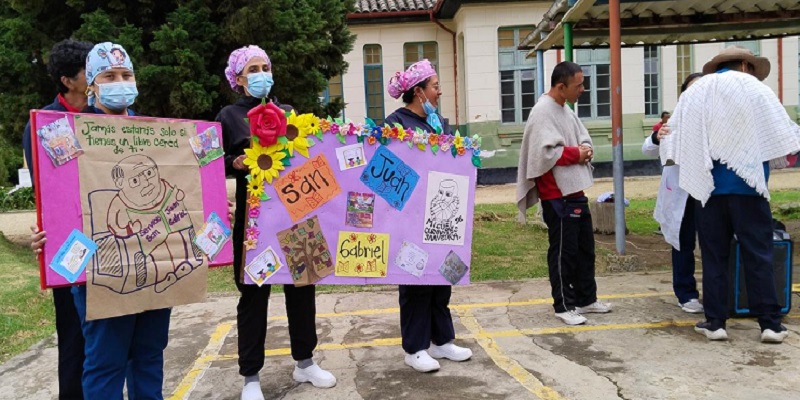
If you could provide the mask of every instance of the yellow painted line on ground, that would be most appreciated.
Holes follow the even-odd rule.
[[[512,358],[506,355],[499,346],[493,337],[487,335],[473,314],[471,310],[465,309],[459,313],[461,323],[469,330],[471,334],[477,337],[477,342],[484,350],[498,367],[502,369],[518,382],[530,392],[539,398],[545,400],[559,400],[564,399],[559,393],[544,384]]]
[[[179,400],[188,399],[191,392],[194,388],[196,384],[202,377],[210,365],[219,356],[219,352],[224,342],[232,327],[232,323],[220,323],[210,337],[209,342],[201,354],[195,361],[190,371],[183,378],[168,400]]]
[[[793,284],[792,287],[792,291],[796,293],[800,293],[800,283],[796,284]]]
[[[449,307],[453,310],[470,310],[482,308],[515,307],[552,304],[553,299],[549,298],[544,298],[532,299],[523,301],[509,302],[476,303],[462,304],[451,304]],[[383,309],[366,309],[347,312],[321,313],[317,314],[317,318],[338,318],[354,316],[361,316],[387,314],[395,314],[399,313],[399,308],[385,308]],[[606,295],[597,296],[599,299],[610,300],[619,299],[673,296],[672,292],[648,292],[646,293],[630,293]],[[288,320],[286,316],[274,316],[269,318],[270,321]]]

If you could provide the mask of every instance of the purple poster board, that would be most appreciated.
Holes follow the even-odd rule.
[[[35,169],[36,198],[39,229],[47,232],[47,241],[40,259],[41,288],[48,288],[74,285],[65,278],[52,270],[49,266],[59,249],[74,229],[83,231],[82,213],[87,204],[81,200],[80,193],[79,170],[77,159],[70,160],[60,166],[55,166],[48,156],[42,142],[37,135],[37,128],[47,125],[66,117],[74,132],[75,126],[73,113],[31,110],[33,154]],[[224,165],[224,158],[217,158],[200,169],[203,198],[203,212],[205,220],[213,211],[222,216],[226,224],[228,212]],[[212,266],[231,265],[233,258],[230,240],[210,264]],[[221,124],[205,121],[190,121],[196,124],[198,134],[213,126],[221,133]],[[155,120],[168,123],[176,120],[139,117],[117,117],[144,120]],[[81,284],[86,281],[85,273],[73,284]]]
[[[346,144],[342,144],[334,135],[325,134],[322,142],[314,138],[317,144],[309,149],[309,160],[296,152],[290,166],[280,173],[280,179],[321,154],[325,157],[341,190],[339,194],[294,222],[276,190],[275,181],[265,185],[265,192],[272,199],[261,202],[257,224],[260,231],[257,247],[246,252],[246,266],[271,247],[281,266],[265,280],[265,284],[289,284],[294,283],[277,234],[299,223],[317,217],[335,265],[339,254],[339,232],[389,234],[388,267],[386,277],[353,277],[337,276],[335,272],[321,279],[317,284],[379,284],[448,285],[452,284],[440,272],[440,267],[452,250],[468,267],[471,261],[474,198],[477,168],[473,164],[470,156],[452,156],[449,151],[434,154],[428,145],[424,152],[416,146],[410,147],[407,142],[393,140],[386,146],[377,143],[370,145],[367,140],[362,141],[367,165],[341,171],[336,150],[359,143],[356,136],[346,136]],[[463,244],[425,243],[423,239],[426,223],[432,213],[426,206],[429,175],[433,171],[436,178],[438,173],[458,175],[468,188],[462,192],[465,215],[460,240]],[[370,173],[370,167],[381,167],[370,163],[380,149],[381,153],[387,150],[414,171],[418,178],[409,172],[406,183],[416,180],[416,184],[403,187],[413,189],[407,197],[401,200],[394,194],[380,194],[381,188],[376,185],[366,185],[375,175],[361,176]],[[357,227],[358,223],[346,224],[349,192],[374,194],[374,209],[371,228]],[[396,265],[395,259],[405,241],[410,242],[427,253],[427,262],[422,273],[416,276]],[[469,269],[457,284],[464,285],[469,284]],[[245,273],[245,283],[253,285],[253,280]],[[396,204],[392,206],[386,199]],[[368,217],[359,221],[369,221]]]

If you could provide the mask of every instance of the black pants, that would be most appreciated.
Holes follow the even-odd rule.
[[[694,252],[696,244],[695,207],[695,200],[689,197],[687,201],[683,218],[679,232],[679,237],[680,251],[672,247],[672,253],[673,288],[676,296],[681,304],[685,303],[692,299],[699,299],[699,293],[694,275],[695,271],[695,263]]]
[[[586,197],[579,198],[566,198],[542,201],[542,208],[544,220],[548,228],[549,244],[547,260],[555,312],[559,313],[590,305],[597,300],[596,294],[597,290],[595,279],[595,246],[592,221]]]
[[[58,346],[58,368],[59,400],[83,399],[83,393],[81,380],[83,371],[85,341],[81,329],[81,322],[76,309],[70,287],[52,289],[55,311]]]
[[[267,314],[271,285],[247,285],[240,283],[240,269],[234,265],[234,276],[237,287],[241,294],[237,308],[238,348],[240,375],[245,376],[255,375],[264,367],[266,332],[267,334]],[[292,285],[284,285],[286,308],[290,340],[291,353],[294,360],[303,360],[312,358],[317,342],[316,326],[315,289],[314,285],[299,287]]]
[[[400,285],[399,290],[399,296],[401,327],[402,347],[406,353],[413,354],[419,351],[428,349],[432,341],[437,346],[451,342],[455,337],[454,328],[450,311],[448,306],[452,290],[452,286]]]
[[[768,201],[760,196],[733,195],[711,196],[703,208],[699,201],[695,204],[697,228],[701,250],[703,277],[703,294],[706,319],[713,324],[720,324],[724,327],[729,311],[728,305],[729,285],[728,277],[732,239],[735,233],[739,241],[747,292],[749,309],[757,316],[761,329],[777,329],[781,322],[781,317],[774,280],[772,215]]]

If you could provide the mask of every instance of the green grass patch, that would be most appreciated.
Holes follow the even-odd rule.
[[[29,248],[13,245],[0,234],[0,280],[3,284],[0,290],[0,363],[21,352],[42,339],[54,333],[54,311],[51,291],[40,291],[39,286],[39,272],[38,265]]]

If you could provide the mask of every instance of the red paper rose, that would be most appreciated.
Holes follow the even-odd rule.
[[[259,105],[250,110],[247,114],[249,121],[251,135],[257,137],[261,146],[266,147],[277,143],[278,136],[286,136],[287,120],[285,116],[285,112],[271,102],[268,103]]]

